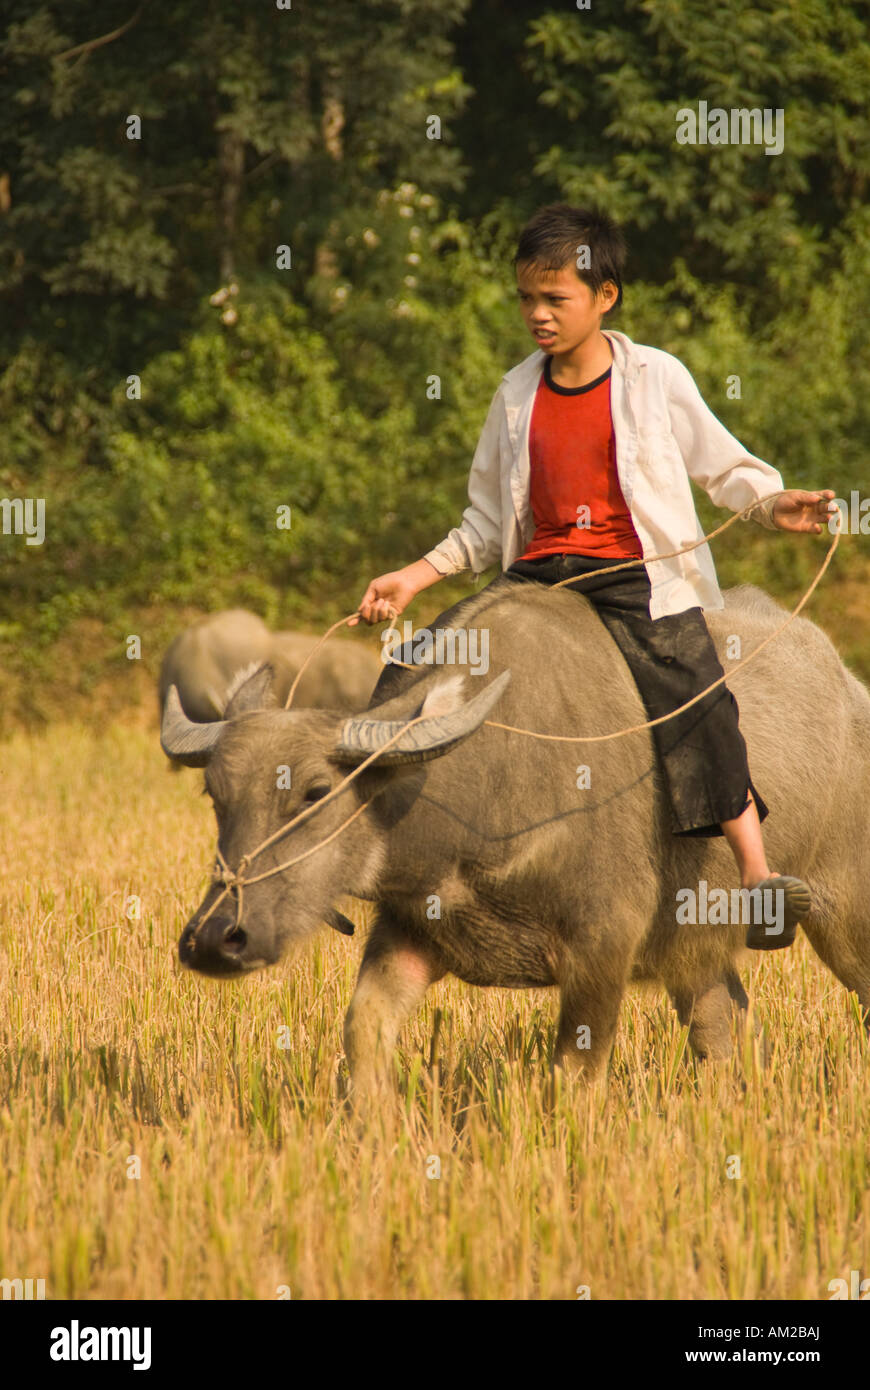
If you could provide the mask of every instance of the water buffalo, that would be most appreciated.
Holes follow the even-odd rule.
[[[332,711],[274,709],[269,705],[268,668],[241,684],[220,724],[192,726],[170,696],[161,737],[166,752],[203,767],[217,815],[220,851],[230,869],[293,815],[316,804],[363,758],[416,715],[427,715],[341,793],[260,854],[244,871],[250,878],[320,843],[370,797],[372,803],[342,833],[290,869],[245,887],[239,922],[233,889],[204,922],[220,890],[214,885],[180,936],[180,959],[195,970],[228,977],[272,963],[312,935],[340,896],[353,895],[376,903],[375,920],[345,1025],[345,1045],[355,1091],[379,1088],[402,1020],[445,972],[481,986],[559,986],[558,1061],[591,1077],[609,1056],[624,988],[631,979],[663,983],[699,1055],[727,1055],[732,1007],[748,1003],[735,966],[747,930],[744,925],[693,925],[677,921],[677,892],[704,882],[734,888],[737,871],[724,839],[673,836],[661,774],[648,731],[598,745],[536,741],[483,723],[486,718],[554,734],[599,734],[644,722],[644,710],[628,668],[589,602],[576,593],[498,579],[441,616],[432,627],[489,629],[489,678],[439,667],[385,668],[367,710],[351,719]],[[815,904],[803,927],[821,960],[870,1008],[870,844],[864,814],[870,795],[870,694],[844,667],[824,633],[800,618],[733,679],[754,780],[771,808],[764,833],[771,865],[809,880]],[[730,590],[724,609],[706,614],[727,672],[726,638],[738,634],[748,654],[786,615],[755,587]],[[276,768],[292,768],[292,790],[277,789]]]
[[[183,710],[193,721],[206,722],[222,718],[233,676],[253,662],[270,662],[274,672],[274,695],[282,706],[299,668],[317,643],[317,637],[291,632],[272,633],[259,617],[240,608],[203,616],[178,635],[169,646],[162,662],[159,684],[160,705],[163,710],[169,687],[176,685]],[[294,706],[357,709],[365,705],[383,667],[375,651],[356,642],[330,639],[309,665],[294,696]]]
[[[366,705],[384,666],[374,649],[354,641],[331,637],[313,659],[302,677],[294,697],[293,706],[358,710]],[[272,639],[269,660],[277,669],[286,673],[283,681],[276,676],[276,697],[282,705],[287,695],[281,692],[288,675],[287,689],[304,661],[319,639],[311,635],[292,632],[277,632]]]
[[[207,615],[196,621],[173,639],[163,658],[159,681],[159,698],[162,711],[170,685],[176,686],[184,712],[194,721],[205,722],[220,719],[225,707],[227,692],[233,677],[240,668],[269,660],[272,634],[262,619],[242,608]]]

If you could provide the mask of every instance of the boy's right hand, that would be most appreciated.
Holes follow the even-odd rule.
[[[386,621],[399,615],[415,596],[418,590],[408,579],[406,571],[398,571],[385,574],[373,580],[369,585],[359,605],[359,616],[352,617],[348,622],[348,626],[357,625],[361,617],[369,625]]]

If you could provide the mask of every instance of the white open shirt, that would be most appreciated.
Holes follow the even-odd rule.
[[[779,471],[746,451],[706,405],[689,371],[677,358],[661,350],[632,342],[625,334],[609,330],[604,333],[612,348],[611,408],[619,482],[645,557],[676,550],[704,536],[694,507],[689,478],[703,487],[715,504],[735,512],[784,488]],[[503,570],[524,552],[536,528],[530,505],[529,430],[535,396],[548,353],[539,349],[506,373],[494,396],[473,458],[468,487],[469,503],[458,526],[424,557],[444,576],[471,569],[476,578],[500,557]],[[693,607],[720,608],[724,605],[709,547],[706,543],[683,555],[647,564],[651,587],[650,616],[654,619]],[[774,530],[770,502],[753,512],[753,519]]]

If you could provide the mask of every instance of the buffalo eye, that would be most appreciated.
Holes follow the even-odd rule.
[[[304,801],[307,803],[313,803],[321,799],[328,794],[331,789],[329,782],[325,781],[321,781],[315,783],[308,787],[304,795]]]

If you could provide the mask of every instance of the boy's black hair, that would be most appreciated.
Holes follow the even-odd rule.
[[[578,276],[595,294],[608,279],[617,285],[618,295],[614,308],[621,306],[623,296],[622,279],[626,256],[626,240],[618,224],[608,215],[595,209],[580,208],[563,203],[553,203],[539,209],[521,231],[513,264],[532,263],[544,270],[559,271],[570,263]],[[581,246],[588,246],[590,266],[585,269],[577,265]]]

